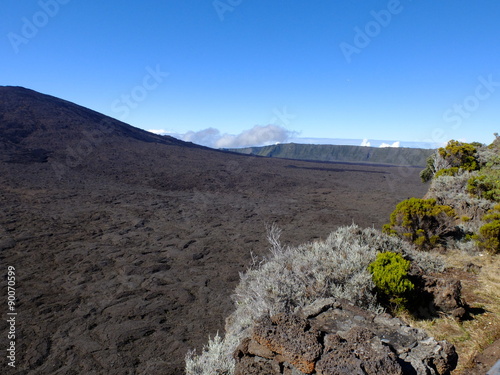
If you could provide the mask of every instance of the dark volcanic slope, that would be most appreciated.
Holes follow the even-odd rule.
[[[68,160],[76,156],[83,157],[86,148],[92,148],[105,140],[109,145],[116,141],[127,139],[158,143],[169,145],[180,144],[187,146],[188,144],[171,137],[164,137],[153,134],[105,116],[67,101],[63,100],[20,87],[10,87],[0,86],[0,142],[2,142],[1,155],[5,161],[17,162],[30,161],[28,156],[33,155],[33,161],[45,160],[38,155],[55,153],[62,156],[70,149]]]
[[[180,374],[188,348],[201,348],[208,336],[223,328],[224,317],[231,311],[230,294],[238,280],[238,273],[249,266],[252,252],[257,255],[266,254],[265,225],[275,222],[284,230],[282,241],[294,245],[325,236],[337,226],[352,224],[380,227],[398,202],[411,196],[422,196],[427,188],[418,180],[419,169],[305,162],[252,157],[216,151],[147,133],[68,102],[21,88],[0,87],[0,260],[5,278],[7,265],[15,266],[17,274],[17,371],[27,374]],[[0,336],[6,338],[7,324],[4,318],[0,324]],[[1,295],[6,299],[6,284],[2,283]],[[1,311],[5,318],[5,304]]]

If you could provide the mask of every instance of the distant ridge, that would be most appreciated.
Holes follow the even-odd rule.
[[[425,167],[427,158],[435,151],[431,149],[407,148],[396,148],[390,147],[384,148],[380,148],[360,146],[336,145],[326,145],[304,144],[289,143],[257,147],[239,148],[226,150],[244,154],[289,159],[315,161],[381,164],[401,166],[406,166]]]

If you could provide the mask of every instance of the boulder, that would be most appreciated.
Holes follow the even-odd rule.
[[[382,374],[393,375],[419,374],[434,375],[447,375],[457,366],[458,357],[453,346],[445,341],[437,341],[421,330],[410,327],[398,319],[385,314],[375,314],[355,306],[348,301],[331,299],[319,300],[295,314],[280,314],[270,317],[266,316],[256,323],[252,334],[241,342],[234,354],[236,362],[235,375],[266,374],[300,375],[305,374],[330,375],[376,375]]]
[[[435,311],[451,315],[462,320],[466,314],[466,305],[461,297],[461,288],[462,288],[460,280],[449,280],[432,276],[423,276],[423,290],[433,296],[432,306]]]
[[[461,296],[462,286],[460,280],[443,276],[438,274],[429,275],[424,273],[422,269],[413,264],[410,272],[410,276],[416,287],[415,296],[415,305],[413,309],[416,314],[421,317],[428,317],[435,316],[439,314],[443,314],[451,316],[461,320],[465,318],[467,314],[467,310],[468,306]]]

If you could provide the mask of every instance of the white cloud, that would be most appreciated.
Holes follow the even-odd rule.
[[[361,144],[361,146],[363,146],[370,147],[371,143],[367,140],[369,139],[364,138]]]
[[[219,130],[214,128],[208,128],[197,132],[191,131],[179,137],[183,140],[206,146],[216,148],[236,148],[254,146],[260,146],[270,144],[286,142],[295,134],[281,126],[271,124],[264,126],[257,125],[236,135],[230,134],[221,134]]]
[[[195,132],[194,131],[190,131],[184,134],[185,135],[180,135],[180,138],[185,141],[207,146],[214,147],[215,142],[221,137],[219,130],[214,128],[208,128],[203,130]]]
[[[163,129],[149,129],[146,131],[156,134],[160,135],[167,134],[171,133]]]
[[[380,145],[379,147],[382,148],[387,148],[389,147],[396,148],[400,147],[400,141],[397,141],[391,144],[385,143],[385,142]]]

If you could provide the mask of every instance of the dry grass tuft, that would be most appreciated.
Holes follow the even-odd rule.
[[[415,321],[408,317],[402,317],[415,327],[426,329],[429,334],[440,340],[445,339],[454,344],[459,355],[459,362],[456,370],[451,373],[455,375],[466,375],[469,369],[474,366],[474,357],[479,354],[489,345],[500,338],[500,255],[495,256],[484,254],[472,255],[457,251],[450,251],[445,256],[445,260],[456,276],[460,277],[463,289],[462,295],[471,308],[471,319],[459,322],[449,317],[443,317],[425,321]]]

